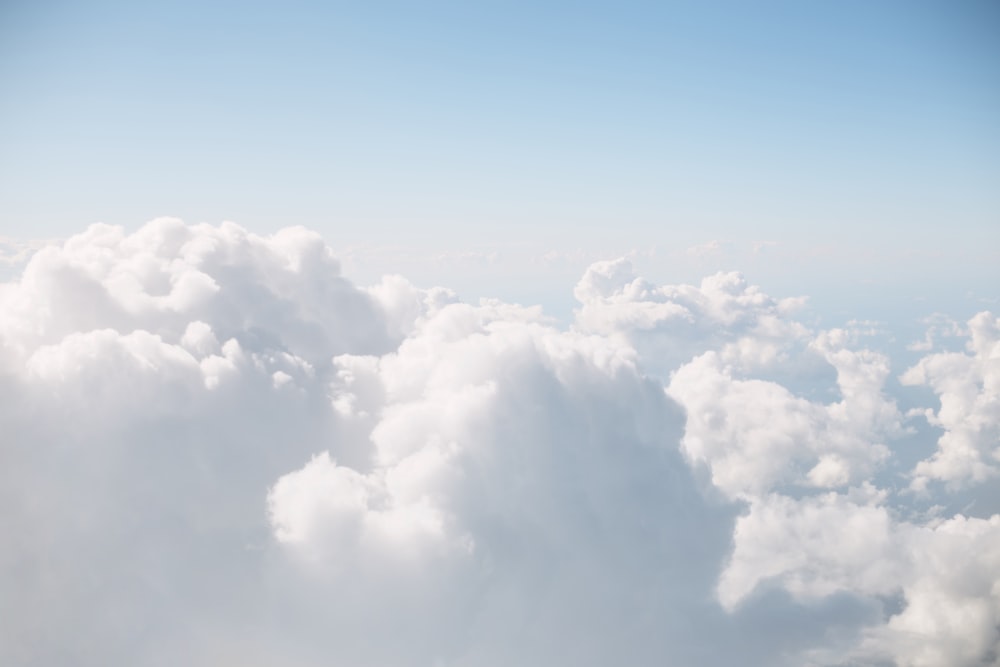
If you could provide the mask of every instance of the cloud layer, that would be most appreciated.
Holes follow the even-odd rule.
[[[989,488],[1000,465],[1000,320],[979,312],[963,328],[969,344],[961,353],[930,350],[910,369],[897,369],[852,326],[820,331],[794,319],[802,298],[771,298],[735,272],[709,276],[698,285],[656,285],[634,275],[626,260],[591,265],[573,292],[580,303],[573,325],[558,328],[540,309],[492,301],[462,303],[447,288],[419,289],[397,275],[365,289],[346,280],[324,239],[297,227],[263,238],[230,223],[215,227],[161,218],[131,234],[99,224],[61,244],[38,249],[15,280],[0,286],[0,413],[3,429],[0,526],[7,546],[0,557],[0,661],[11,664],[260,665],[684,665],[993,664],[1000,648],[1000,516],[972,512],[944,517],[933,505],[951,493]],[[891,485],[884,473],[920,419],[936,430],[930,453]],[[894,378],[925,391],[926,406],[904,413],[891,393]]]

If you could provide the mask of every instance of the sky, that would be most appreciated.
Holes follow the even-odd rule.
[[[0,660],[3,664],[459,667],[591,665],[968,667],[1000,664],[1000,11],[994,2],[241,3],[25,2],[0,2],[0,533]]]
[[[995,39],[1000,13],[991,2],[699,3],[245,3],[8,2],[0,26],[0,144],[0,231],[14,239],[63,237],[97,221],[133,228],[163,214],[213,224],[229,219],[260,233],[299,223],[324,234],[335,246],[367,254],[358,271],[367,282],[404,260],[427,282],[470,278],[468,266],[448,273],[435,258],[444,251],[458,257],[499,255],[506,283],[532,271],[530,259],[550,253],[588,253],[587,260],[656,247],[661,262],[685,265],[662,280],[695,279],[703,268],[670,256],[714,241],[730,244],[709,268],[748,270],[755,242],[775,242],[784,267],[808,256],[791,274],[764,262],[758,279],[785,289],[800,281],[818,292],[844,280],[891,283],[887,290],[905,290],[929,270],[955,293],[997,276],[1000,129],[1000,48]],[[501,290],[499,277],[479,268],[478,289]],[[558,277],[564,291],[588,262]]]

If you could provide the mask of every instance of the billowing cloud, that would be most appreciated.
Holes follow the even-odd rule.
[[[813,648],[811,657],[820,664],[894,664],[918,667],[992,664],[1000,653],[1000,582],[1000,516],[983,519],[960,516],[923,525],[896,520],[882,493],[827,494],[800,501],[774,494],[754,501],[748,514],[737,521],[733,559],[719,580],[719,599],[729,608],[744,602],[756,588],[777,585],[801,601],[813,601],[839,593],[867,596],[902,606],[883,623],[865,629],[862,640],[848,649]]]
[[[981,483],[994,478],[1000,473],[1000,319],[987,312],[981,312],[968,321],[968,340],[966,352],[941,352],[926,356],[902,376],[904,384],[929,386],[940,399],[940,407],[936,410],[929,408],[923,411],[929,423],[945,430],[938,442],[938,449],[932,457],[918,464],[913,482],[914,488],[924,489],[931,480],[939,480],[954,486]]]
[[[131,233],[103,225],[34,253],[15,281],[0,285],[0,417],[3,427],[0,526],[7,546],[0,553],[0,660],[6,664],[387,665],[826,664],[973,665],[996,660],[1000,611],[1000,517],[922,514],[906,506],[912,496],[878,485],[906,424],[887,386],[893,367],[886,354],[866,349],[850,329],[815,330],[794,319],[801,299],[773,299],[734,272],[710,276],[697,285],[655,285],[635,275],[625,260],[594,263],[575,288],[580,307],[570,328],[556,327],[540,309],[487,300],[464,304],[447,288],[422,289],[395,275],[362,289],[343,277],[331,247],[310,231],[292,228],[264,238],[229,223],[216,227],[162,219]],[[910,477],[966,483],[989,478],[980,468],[942,463],[973,449],[982,466],[994,466],[997,321],[980,313],[969,323],[971,341],[966,354],[930,354],[904,375],[905,382],[929,385],[942,401],[927,417],[944,431],[935,457],[919,464]]]
[[[687,427],[681,446],[691,460],[708,465],[714,484],[734,499],[758,496],[781,484],[833,489],[868,480],[877,466],[891,455],[885,439],[901,431],[901,416],[893,403],[882,395],[882,386],[889,370],[885,359],[877,355],[848,351],[830,342],[836,335],[822,334],[813,345],[836,370],[840,401],[826,403],[797,396],[777,382],[743,377],[716,352],[708,352],[683,365],[672,376],[667,392],[687,409]]]
[[[625,259],[597,262],[590,266],[574,289],[574,294],[581,305],[576,312],[575,326],[582,331],[623,338],[639,351],[647,368],[665,375],[680,364],[705,351],[719,349],[728,357],[740,357],[744,362],[766,364],[783,356],[789,346],[797,345],[808,333],[802,325],[787,317],[803,305],[805,299],[794,297],[774,299],[736,272],[720,273],[704,278],[699,285],[656,285],[634,274],[631,263]]]

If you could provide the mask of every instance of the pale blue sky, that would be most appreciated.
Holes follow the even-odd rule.
[[[785,259],[762,263],[760,274],[859,267],[869,283],[903,271],[909,283],[932,268],[972,289],[996,277],[1000,231],[1000,7],[995,2],[578,3],[265,3],[5,2],[0,16],[0,235],[24,238],[63,236],[98,220],[132,228],[160,214],[216,223],[228,218],[262,233],[295,223],[318,229],[335,245],[490,251],[514,243],[545,249],[621,252],[656,245],[664,258],[711,240],[734,241],[719,266],[747,269],[751,241],[777,241]]]

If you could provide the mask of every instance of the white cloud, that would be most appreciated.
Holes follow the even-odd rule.
[[[842,400],[826,403],[799,397],[777,382],[738,376],[745,373],[738,356],[730,364],[717,352],[708,352],[675,370],[666,391],[687,410],[688,420],[682,447],[689,457],[710,467],[714,483],[732,497],[749,497],[764,493],[781,483],[820,487],[837,487],[866,480],[880,463],[890,456],[885,441],[902,433],[901,417],[894,403],[883,394],[883,386],[889,371],[888,360],[868,350],[852,350],[845,347],[845,333],[839,329],[818,334],[802,355],[819,354],[836,372],[836,386]]]
[[[736,272],[720,273],[704,278],[698,286],[684,284],[659,286],[634,275],[631,263],[625,259],[598,262],[590,266],[574,289],[574,294],[581,305],[576,312],[575,326],[583,331],[623,337],[641,353],[647,368],[663,375],[702,352],[723,347],[725,355],[742,357],[746,363],[767,363],[781,356],[787,346],[795,344],[807,334],[806,328],[785,317],[802,306],[804,298],[773,299]]]
[[[576,323],[581,329],[619,336],[636,345],[646,366],[670,375],[667,393],[685,408],[688,418],[682,447],[691,460],[709,465],[714,483],[732,498],[761,494],[782,483],[832,488],[865,480],[890,453],[884,441],[901,433],[901,414],[881,390],[889,373],[888,359],[871,351],[852,349],[858,336],[844,329],[814,333],[790,317],[801,304],[801,299],[773,299],[735,273],[721,273],[704,279],[700,285],[656,286],[634,276],[627,260],[593,264],[574,291],[581,304]],[[760,374],[790,380],[804,369],[823,369],[835,370],[839,401],[808,400],[777,381],[761,378]]]
[[[794,597],[807,600],[828,596],[841,590],[855,591],[867,595],[888,595],[898,589],[892,519],[886,508],[877,504],[857,504],[844,495],[830,493],[800,501],[774,493],[751,501],[749,513],[738,520],[734,533],[735,547],[732,559],[719,581],[719,599],[727,607],[732,609],[764,581],[777,579]]]
[[[890,614],[886,621],[865,629],[859,642],[847,648],[812,650],[816,664],[879,664],[886,660],[904,667],[930,667],[938,665],[972,666],[995,660],[1000,648],[1000,585],[995,574],[1000,570],[1000,516],[984,519],[958,517],[922,526],[896,520],[879,495],[863,499],[833,493],[798,501],[775,494],[752,502],[750,512],[736,523],[734,556],[719,581],[720,602],[731,608],[746,601],[753,591],[764,584],[778,585],[798,599],[809,601],[839,593],[902,600],[902,609]]]
[[[702,244],[690,247],[685,250],[686,255],[697,259],[701,259],[712,256],[719,256],[730,246],[734,244],[730,241],[720,240],[712,240]]]
[[[57,243],[56,239],[45,239],[23,240],[4,236],[0,236],[0,267],[8,270],[22,266],[39,248]]]
[[[325,241],[301,228],[261,237],[230,223],[215,227],[162,219],[131,234],[102,224],[31,256],[17,281],[0,285],[0,414],[3,428],[0,525],[7,546],[0,555],[0,661],[12,664],[493,665],[612,664],[785,665],[893,661],[901,665],[970,664],[996,657],[1000,518],[920,519],[871,477],[889,457],[902,420],[886,389],[890,360],[861,346],[851,330],[814,331],[793,318],[800,299],[773,299],[735,273],[710,276],[697,285],[657,286],[635,276],[625,260],[593,264],[575,288],[581,306],[572,329],[558,329],[541,310],[489,300],[462,304],[449,289],[421,289],[394,275],[363,289],[346,280]],[[980,314],[967,355],[927,357],[905,376],[940,393],[943,407],[930,415],[950,433],[990,423],[996,322]],[[989,440],[974,440],[985,461]]]
[[[908,350],[916,352],[930,352],[943,339],[957,338],[963,335],[963,329],[960,324],[949,317],[941,314],[935,314],[924,319],[923,323],[927,326],[923,340],[911,342],[907,347]]]
[[[996,573],[1000,570],[1000,516],[995,515],[989,519],[966,518],[960,515],[936,525],[920,527],[904,526],[905,534],[898,541],[897,549],[903,553],[902,590],[906,605],[901,612],[891,617],[886,625],[870,630],[858,653],[893,659],[905,667],[932,667],[936,665],[980,665],[997,660],[1000,655],[1000,587]]]
[[[969,339],[966,352],[939,353],[928,355],[904,373],[901,379],[904,384],[929,386],[938,396],[940,404],[939,410],[928,409],[923,412],[930,423],[943,429],[944,433],[938,441],[938,449],[932,457],[919,463],[914,471],[913,488],[924,491],[931,480],[938,480],[957,486],[979,483],[995,478],[1000,470],[1000,320],[988,312],[981,312],[968,321]]]

